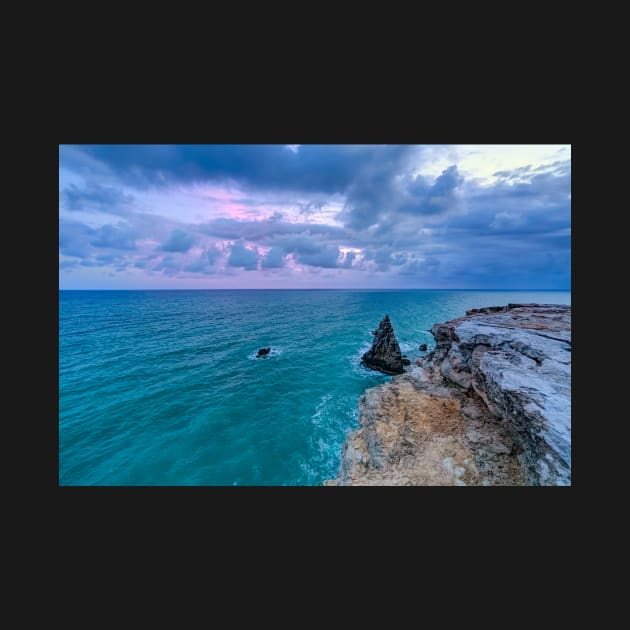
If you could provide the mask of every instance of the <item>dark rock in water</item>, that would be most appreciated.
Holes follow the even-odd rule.
[[[363,355],[361,363],[367,367],[390,375],[404,373],[403,360],[398,342],[395,336],[393,328],[388,316],[389,315],[385,315],[377,330],[373,332],[374,338],[371,349]]]
[[[407,366],[411,364],[411,362],[409,358],[403,357],[402,360],[402,364],[405,366]]]
[[[424,343],[420,345],[419,348],[420,351],[427,351],[427,344]]]
[[[259,349],[256,355],[256,358],[261,358],[259,357],[265,356],[269,354],[271,349],[270,347],[266,348],[263,348]]]

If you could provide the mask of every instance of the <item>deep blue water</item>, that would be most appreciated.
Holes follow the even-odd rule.
[[[59,291],[59,484],[64,485],[317,485],[336,474],[345,433],[357,425],[357,401],[364,390],[391,378],[359,366],[360,357],[370,346],[373,331],[385,313],[389,314],[402,350],[413,360],[420,355],[418,344],[434,345],[428,330],[432,324],[462,315],[469,308],[520,302],[570,303],[570,292],[338,290],[322,291],[256,291]],[[273,347],[270,357],[255,360],[256,350],[264,345]]]

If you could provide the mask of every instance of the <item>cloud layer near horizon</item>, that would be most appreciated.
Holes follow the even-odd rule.
[[[61,145],[59,154],[60,288],[197,288],[316,287],[517,288],[570,289],[571,205],[570,147],[450,146],[187,145],[181,146]]]

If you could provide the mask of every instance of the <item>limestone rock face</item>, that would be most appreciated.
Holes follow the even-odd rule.
[[[343,451],[338,477],[325,485],[571,485],[571,307],[563,305],[509,304],[505,306],[471,310],[463,317],[432,326],[436,347],[417,363],[412,371],[396,377],[389,383],[367,390],[359,403],[359,429],[349,433]]]
[[[364,354],[362,358],[362,364],[371,369],[380,371],[386,374],[401,374],[404,372],[403,361],[399,345],[394,333],[393,328],[387,313],[378,326],[377,330],[373,331],[374,338],[371,349]]]
[[[524,481],[520,467],[512,454],[517,448],[505,426],[488,412],[483,402],[478,397],[470,398],[463,392],[420,382],[414,374],[406,374],[381,387],[369,388],[359,402],[361,428],[350,433],[344,445],[338,479],[325,485],[430,485],[434,486],[497,485],[522,485]]]

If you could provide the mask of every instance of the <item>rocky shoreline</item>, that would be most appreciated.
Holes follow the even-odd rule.
[[[470,310],[465,316],[431,327],[437,346],[414,366],[385,384],[367,390],[359,401],[359,429],[350,432],[344,445],[337,479],[323,482],[330,485],[571,485],[571,305],[509,304],[505,306]]]

